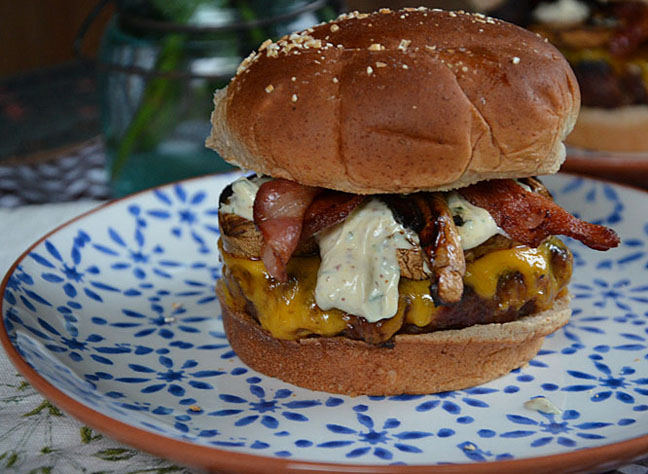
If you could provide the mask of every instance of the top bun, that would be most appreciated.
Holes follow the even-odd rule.
[[[215,93],[211,135],[206,145],[218,151],[225,160],[240,167],[305,184],[361,194],[447,190],[487,179],[520,177],[557,172],[565,157],[564,139],[575,123],[581,96],[572,70],[557,49],[535,34],[511,24],[482,15],[420,8],[395,11],[384,9],[372,14],[344,14],[334,21],[285,37],[275,43],[268,41],[242,63],[230,86]]]

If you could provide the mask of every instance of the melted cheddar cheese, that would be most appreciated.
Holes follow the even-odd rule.
[[[314,297],[320,257],[292,257],[287,266],[288,281],[281,284],[268,275],[262,262],[234,256],[221,249],[224,266],[224,278],[220,283],[227,305],[244,311],[246,300],[253,304],[259,323],[276,338],[293,340],[312,335],[333,336],[345,330],[350,316],[342,311],[334,309],[324,311],[317,306]],[[538,311],[548,308],[559,295],[566,285],[571,274],[571,265],[559,278],[553,273],[551,262],[552,252],[567,250],[558,239],[550,238],[537,248],[521,247],[493,251],[468,264],[464,280],[465,285],[472,288],[477,295],[486,300],[497,300],[499,309],[520,308],[526,303],[533,300]],[[379,322],[383,331],[394,334],[405,324],[424,327],[431,323],[440,308],[436,307],[430,294],[431,280],[417,281],[401,278],[398,288],[399,294],[396,316]],[[514,273],[521,275],[525,282],[526,294],[513,296],[507,301],[498,301],[498,284],[501,276]]]
[[[642,78],[645,86],[648,86],[648,59],[645,50],[641,49],[637,51],[629,57],[617,57],[613,55],[605,48],[587,48],[575,50],[569,48],[560,49],[567,60],[572,64],[576,64],[587,61],[602,61],[610,65],[616,75],[624,75],[632,68],[638,68],[641,72]]]
[[[518,271],[524,280],[528,295],[536,295],[536,304],[544,308],[549,307],[556,295],[554,290],[559,284],[550,268],[551,251],[558,246],[554,243],[549,241],[537,248],[533,248],[522,246],[504,250],[498,250],[485,255],[468,266],[464,278],[465,285],[472,287],[479,296],[485,299],[492,299],[495,294],[501,275]],[[508,308],[512,301],[501,301],[497,303],[499,308],[504,310]]]

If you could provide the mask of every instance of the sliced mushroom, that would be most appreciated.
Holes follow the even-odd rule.
[[[463,278],[466,268],[464,254],[459,235],[446,201],[441,193],[421,193],[413,197],[423,213],[425,224],[419,235],[423,251],[433,275],[434,282],[431,287],[431,293],[437,304],[448,304],[460,302],[463,292]]]
[[[429,278],[429,274],[425,270],[425,258],[421,250],[418,246],[417,248],[407,249],[397,249],[397,257],[400,268],[401,276],[412,280],[423,280]]]
[[[614,36],[614,29],[604,26],[598,26],[580,25],[567,28],[561,28],[554,25],[531,25],[530,29],[544,37],[550,42],[558,47],[571,48],[578,50],[589,48],[602,48],[607,46]]]
[[[571,48],[579,49],[592,48],[601,48],[607,46],[614,35],[614,30],[606,27],[592,27],[583,26],[558,32],[561,43]]]
[[[253,222],[235,214],[227,213],[219,213],[219,224],[224,250],[236,256],[253,259],[259,259],[263,241],[261,233],[257,230]],[[314,255],[318,253],[318,248],[315,239],[311,238],[300,241],[294,254],[296,256],[303,256]]]

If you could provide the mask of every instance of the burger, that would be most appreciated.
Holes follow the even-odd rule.
[[[335,20],[262,45],[242,63],[228,87],[215,93],[212,132],[206,143],[229,162],[255,172],[230,184],[220,195],[219,220],[223,277],[217,285],[226,336],[240,359],[257,371],[306,388],[350,395],[422,394],[465,388],[489,381],[525,364],[536,355],[545,337],[566,324],[570,315],[567,286],[572,270],[572,255],[556,235],[567,235],[601,251],[619,244],[614,231],[579,220],[555,204],[545,186],[534,176],[556,172],[566,155],[562,141],[572,128],[579,108],[579,92],[574,74],[560,52],[537,35],[507,23],[481,15],[421,8],[345,14]]]
[[[620,0],[509,0],[498,4],[491,14],[514,22],[542,35],[559,48],[572,67],[579,83],[582,97],[582,109],[574,129],[566,141],[570,145],[588,149],[625,152],[648,152],[648,2]]]

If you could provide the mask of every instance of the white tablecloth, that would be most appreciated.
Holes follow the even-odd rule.
[[[193,471],[163,459],[156,458],[103,436],[62,413],[47,401],[19,375],[8,359],[4,351],[0,347],[0,473],[98,473],[189,473]],[[0,278],[4,275],[16,258],[32,243],[45,233],[71,218],[97,205],[96,200],[66,203],[28,206],[11,209],[0,209]]]
[[[4,351],[0,348],[0,472],[33,473],[94,473],[98,472],[121,473],[192,473],[189,469],[152,456],[107,438],[65,415],[48,402],[23,379],[9,361]],[[66,203],[28,206],[11,209],[0,209],[0,276],[4,275],[16,258],[32,243],[47,232],[71,218],[99,204],[96,200]],[[648,460],[639,463],[623,467],[613,472],[627,474],[648,474]]]

